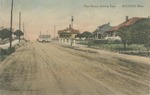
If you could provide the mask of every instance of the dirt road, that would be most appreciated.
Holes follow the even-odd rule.
[[[13,54],[0,63],[0,95],[149,95],[150,85],[150,58],[135,57],[124,55],[114,53],[104,52],[99,53],[93,52],[88,52],[76,50],[68,48],[58,45],[51,43],[52,44],[42,43],[27,43],[26,45],[20,48]]]

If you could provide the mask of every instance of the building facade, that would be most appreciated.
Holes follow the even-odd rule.
[[[111,24],[109,23],[102,25],[97,27],[97,28],[93,33],[93,38],[97,40],[100,39],[104,39],[106,37],[105,32],[111,29],[113,27],[109,25]]]

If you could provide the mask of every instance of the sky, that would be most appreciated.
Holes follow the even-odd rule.
[[[54,34],[54,26],[56,26],[56,35],[58,30],[60,30],[64,29],[70,25],[71,21],[71,16],[74,16],[74,28],[80,30],[81,33],[85,31],[89,31],[92,32],[99,26],[105,24],[109,22],[111,26],[115,26],[125,21],[125,17],[129,15],[129,18],[134,17],[146,17],[150,16],[150,12],[147,10],[150,10],[150,0],[14,0],[13,23],[13,27],[15,30],[18,29],[19,24],[18,26],[19,21],[18,20],[19,16],[19,12],[22,12],[22,22],[25,26],[26,34],[25,36],[27,39],[34,40],[38,37],[40,32],[43,34],[51,34],[52,37]],[[6,27],[10,27],[10,10],[11,0],[0,0],[0,27],[2,26]],[[121,7],[124,5],[128,5],[128,7]],[[114,6],[116,7],[110,7],[110,5]],[[136,7],[140,5],[142,7]]]

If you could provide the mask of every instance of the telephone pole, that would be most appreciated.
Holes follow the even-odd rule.
[[[71,16],[71,25],[73,29],[74,16]]]
[[[23,22],[23,31],[24,35],[23,33],[23,38],[25,38],[25,26]]]
[[[21,12],[19,12],[19,30],[21,30]]]
[[[10,35],[9,39],[10,43],[10,48],[12,48],[12,31],[13,33],[12,28],[13,16],[13,0],[12,0],[11,7],[11,14],[10,27]]]
[[[19,12],[19,31],[21,31],[21,12]],[[20,32],[19,34],[19,44],[20,42]]]
[[[54,39],[55,37],[56,26],[54,26]]]
[[[1,22],[0,27],[2,24],[2,0],[0,0],[0,24]]]

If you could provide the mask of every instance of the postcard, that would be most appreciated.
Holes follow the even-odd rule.
[[[150,11],[150,0],[0,0],[0,95],[150,95]]]

